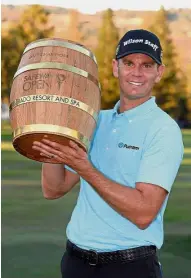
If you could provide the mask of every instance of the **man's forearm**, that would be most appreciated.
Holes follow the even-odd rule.
[[[59,195],[59,194],[63,189],[63,184],[62,186],[64,179],[64,171],[65,173],[64,165],[60,164],[52,164],[44,163],[42,166],[42,188],[44,195],[47,195],[51,193],[51,194],[55,192]]]
[[[123,216],[128,219],[136,225],[141,228],[145,228],[147,209],[144,198],[143,194],[138,189],[125,186],[112,181],[107,178],[101,173],[93,167],[87,171],[79,174],[90,184],[107,203]]]

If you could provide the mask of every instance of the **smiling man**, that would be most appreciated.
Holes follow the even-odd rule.
[[[183,155],[183,146],[181,132],[175,121],[158,107],[152,94],[152,88],[162,77],[165,68],[162,62],[162,49],[158,37],[147,30],[133,30],[126,33],[120,41],[116,51],[116,56],[113,62],[113,74],[119,80],[120,98],[113,109],[100,112],[98,123],[94,135],[88,155],[71,140],[69,148],[45,139],[40,142],[34,142],[33,148],[40,151],[42,156],[53,156],[60,165],[44,164],[42,170],[42,187],[45,198],[54,199],[64,195],[80,180],[80,190],[78,199],[67,228],[67,247],[62,259],[61,267],[62,277],[67,278],[79,277],[116,278],[158,278],[162,277],[156,251],[161,248],[163,241],[163,217],[170,191],[178,171]]]

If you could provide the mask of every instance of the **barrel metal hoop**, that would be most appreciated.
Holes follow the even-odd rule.
[[[76,67],[69,65],[61,63],[53,62],[43,62],[41,63],[36,63],[27,65],[21,68],[15,73],[14,78],[16,78],[16,77],[24,72],[31,70],[40,69],[56,69],[65,70],[79,75],[89,79],[90,80],[97,86],[99,87],[99,91],[100,89],[100,85],[98,81],[94,76],[89,73],[88,72]]]
[[[14,100],[10,105],[9,108],[10,112],[16,107],[23,104],[27,103],[40,102],[44,102],[59,103],[69,105],[75,107],[84,111],[93,117],[96,122],[97,122],[98,117],[98,113],[91,107],[83,102],[80,101],[76,99],[67,97],[62,95],[63,96],[58,95],[42,94],[38,94],[34,95],[29,95],[23,96]]]
[[[90,141],[88,138],[78,131],[70,128],[56,125],[46,124],[33,124],[29,125],[25,125],[21,127],[19,127],[13,131],[13,141],[18,137],[25,134],[30,134],[34,132],[37,133],[41,133],[54,134],[62,136],[66,136],[68,138],[73,139],[77,141],[80,141],[83,146],[88,150],[89,149]]]
[[[77,51],[91,58],[96,64],[97,66],[97,61],[95,56],[94,55],[91,51],[87,49],[82,46],[68,42],[64,41],[52,40],[43,40],[45,41],[40,41],[34,42],[28,45],[25,49],[23,53],[23,54],[32,49],[39,47],[54,46],[66,48]]]

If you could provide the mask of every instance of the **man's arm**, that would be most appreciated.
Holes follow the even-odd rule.
[[[42,164],[42,169],[41,178],[42,188],[43,194],[46,199],[55,199],[59,198],[63,196],[69,191],[79,182],[80,178],[78,174],[74,172],[74,173],[68,170],[64,167],[64,163],[58,159],[58,164],[52,164],[46,163]],[[48,157],[52,156],[52,153],[48,152],[48,147],[44,144],[43,143],[43,139],[41,142],[35,141],[33,144],[32,148],[37,151],[39,151],[41,156]],[[58,144],[59,147],[62,147],[62,145]]]
[[[141,229],[145,229],[153,221],[161,207],[172,185],[177,173],[182,157],[182,146],[180,136],[178,139],[176,144],[172,144],[175,140],[177,133],[173,134],[171,130],[169,142],[167,136],[164,137],[164,141],[159,140],[155,145],[155,141],[145,154],[145,156],[141,164],[140,170],[136,181],[136,188],[132,188],[117,183],[105,177],[102,173],[95,169],[88,159],[87,155],[77,144],[70,140],[70,147],[65,147],[45,139],[43,141],[46,146],[45,148],[49,153],[54,154],[55,158],[59,161],[70,166],[95,189],[104,200],[120,214],[127,218]],[[170,140],[173,135],[174,141]],[[166,146],[164,143],[165,140]]]
[[[162,205],[168,193],[166,190],[159,186],[154,185],[140,182],[136,184],[136,188],[131,188],[117,183],[110,180],[94,168],[92,167],[87,171],[82,173],[78,172],[98,193],[105,201],[119,213],[123,216],[127,218],[137,226],[141,229],[146,229],[156,216]]]
[[[43,194],[46,199],[56,199],[63,196],[69,191],[78,183],[80,179],[79,175],[70,171],[65,169],[64,165],[58,164],[50,164],[46,163],[42,165],[42,188]]]
[[[148,137],[148,141],[146,145],[146,149],[142,157],[139,169],[136,179],[136,188],[131,188],[109,180],[102,174],[91,166],[89,171],[84,171],[76,167],[77,172],[98,192],[101,197],[117,211],[136,225],[141,229],[145,229],[153,220],[157,215],[168,193],[169,192],[177,174],[183,155],[183,145],[181,132],[178,126],[174,122],[163,126],[158,131],[156,137],[156,131]],[[76,152],[80,154],[80,150],[78,150],[77,146],[73,145],[76,150]]]

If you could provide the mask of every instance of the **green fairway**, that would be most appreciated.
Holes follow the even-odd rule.
[[[40,181],[41,169],[41,163],[30,160],[16,153],[10,146],[11,135],[9,125],[3,127],[2,137],[3,141],[9,143],[4,145],[2,152],[2,278],[60,278],[60,260],[65,248],[65,243],[66,239],[65,230],[73,208],[75,204],[79,188],[78,184],[70,193],[60,199],[51,201],[45,200],[42,196]],[[186,150],[183,162],[181,166],[170,196],[165,215],[165,239],[164,244],[160,252],[160,260],[163,266],[164,278],[187,278],[191,277],[191,179],[191,131],[183,131],[184,137],[184,142]]]

